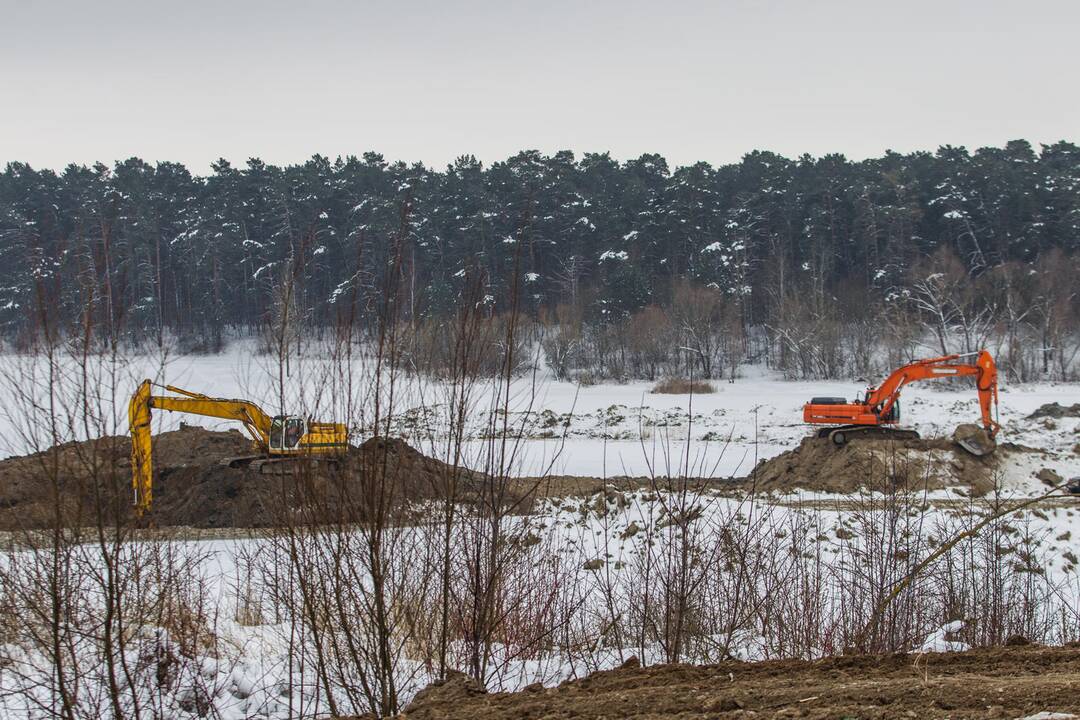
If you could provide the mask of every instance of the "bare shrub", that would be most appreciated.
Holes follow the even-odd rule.
[[[1,378],[11,399],[7,410],[21,419],[25,444],[41,448],[36,476],[51,492],[43,513],[27,520],[44,526],[17,530],[0,558],[0,595],[7,643],[0,647],[0,697],[16,698],[37,716],[67,718],[126,717],[163,717],[177,694],[190,687],[204,658],[219,655],[215,597],[205,574],[208,552],[165,534],[147,538],[132,522],[130,474],[106,440],[71,445],[71,441],[120,435],[112,408],[121,407],[130,383],[125,361],[114,355],[87,352],[86,346],[73,345],[51,345],[39,355],[4,366]]]
[[[826,298],[815,296],[809,299],[797,291],[791,291],[777,298],[775,320],[766,326],[778,346],[776,366],[790,378],[835,378],[842,376],[846,359],[842,334],[843,326],[836,307]]]
[[[454,364],[458,359],[455,349],[456,343],[455,336],[456,322],[453,317],[424,318],[402,333],[403,368],[431,378],[442,379],[450,378],[455,372]],[[501,371],[500,360],[508,350],[504,346],[508,336],[504,328],[509,321],[504,315],[485,316],[480,332],[471,337],[476,346],[478,362],[474,371],[485,377],[496,375]],[[510,356],[517,358],[513,371],[515,375],[526,371],[529,357],[525,351],[526,335],[518,328],[511,340],[516,344],[510,351]],[[476,315],[476,309],[469,310]]]
[[[680,334],[682,348],[692,360],[693,367],[686,367],[686,373],[699,374],[706,379],[721,378],[728,366],[734,368],[743,328],[737,303],[718,289],[710,286],[702,287],[683,279],[674,283],[669,313]]]
[[[557,380],[569,379],[573,370],[581,365],[584,353],[583,342],[583,314],[580,307],[561,303],[552,310],[542,310],[540,326],[541,330],[541,345],[547,362]]]
[[[626,328],[625,335],[630,368],[633,375],[644,377],[650,380],[655,379],[663,367],[668,364],[677,344],[675,331],[668,315],[661,307],[650,305],[642,309],[623,322]]]
[[[950,248],[942,247],[931,257],[913,267],[911,271],[912,292],[910,297],[914,308],[922,318],[927,331],[933,334],[943,355],[956,350],[967,353],[975,352],[987,346],[987,341],[993,332],[998,312],[996,298],[983,283],[976,282],[969,274],[963,263]]]
[[[650,392],[657,394],[710,394],[716,392],[716,388],[711,382],[684,378],[668,378],[655,384]]]

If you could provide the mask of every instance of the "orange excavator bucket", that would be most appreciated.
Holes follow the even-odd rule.
[[[956,444],[973,455],[981,457],[993,453],[996,449],[996,442],[988,431],[976,424],[970,423],[964,423],[956,427],[953,434],[953,439]]]

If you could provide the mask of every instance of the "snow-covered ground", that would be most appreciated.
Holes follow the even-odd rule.
[[[511,418],[526,427],[525,454],[514,470],[520,475],[557,474],[603,477],[684,471],[697,476],[725,477],[746,475],[757,461],[793,448],[810,431],[801,421],[801,405],[813,395],[853,397],[865,388],[865,382],[788,382],[751,367],[735,382],[716,382],[716,392],[692,397],[652,394],[648,382],[581,387],[545,378],[522,378],[514,382]],[[216,656],[199,658],[162,704],[165,717],[188,717],[193,682],[211,691],[212,711],[222,718],[287,717],[327,710],[317,691],[287,695],[296,637],[288,624],[240,622],[238,562],[264,540],[249,538],[193,541],[189,545],[207,556],[203,569],[217,603],[215,629],[220,649]],[[625,501],[578,499],[545,503],[529,521],[531,529],[575,567],[574,580],[589,589],[588,606],[601,613],[603,587],[650,552],[646,528],[662,526],[666,500],[640,492],[619,494]],[[1023,419],[1044,403],[1080,401],[1080,388],[1074,385],[1033,384],[1001,387],[1001,440],[1038,448],[1044,453],[1016,460],[1008,473],[1006,493],[1017,498],[1045,491],[1033,473],[1048,466],[1064,477],[1079,475],[1080,418],[1030,422]],[[145,376],[215,396],[253,398],[271,407],[277,394],[273,369],[266,359],[241,348],[225,355],[170,358],[163,366],[158,358],[136,357],[125,361],[114,396],[101,397],[106,423],[117,435],[126,432],[125,388]],[[1066,627],[1076,627],[1080,610],[1080,585],[1073,538],[1080,537],[1080,508],[1061,503],[1017,518],[1031,559]],[[855,558],[867,512],[866,498],[799,493],[766,500],[770,528],[802,527],[827,565],[839,567]],[[904,389],[904,421],[926,436],[948,435],[957,423],[978,420],[975,390],[926,382]],[[398,394],[399,431],[422,451],[437,451],[447,442],[437,407],[445,389],[435,382],[405,382]],[[515,689],[534,681],[553,683],[595,667],[616,665],[626,653],[608,648],[588,660],[551,656],[508,662],[491,687]],[[0,357],[0,389],[4,409],[0,424],[6,455],[31,451],[20,412],[30,395],[40,404],[39,385],[15,382],[16,372],[34,364],[24,357]],[[737,497],[708,496],[699,499],[702,526],[715,528],[745,512]],[[920,533],[974,522],[969,508],[928,503]],[[27,689],[10,694],[12,677],[0,669],[0,718],[34,716]],[[224,430],[232,425],[211,419],[160,412],[154,415],[155,432],[177,428],[180,422]],[[769,639],[749,632],[736,638],[733,654],[749,658],[769,656]],[[489,418],[493,390],[487,388],[476,401],[471,432],[481,433]],[[939,618],[926,626],[926,648],[944,647],[946,633]],[[423,670],[410,664],[402,694],[414,693],[429,678]],[[309,387],[291,394],[299,399],[317,396]],[[478,452],[483,440],[476,436],[469,443]],[[25,663],[41,663],[41,658],[26,656]]]
[[[256,620],[240,612],[241,597],[250,602],[240,578],[247,559],[267,540],[252,538],[184,542],[190,552],[206,555],[202,569],[210,595],[217,598],[213,631],[217,638],[216,652],[182,660],[182,668],[156,701],[163,717],[191,718],[192,697],[203,696],[213,716],[224,718],[283,718],[326,714],[327,704],[310,669],[300,674],[296,645],[302,634],[291,623],[275,621],[273,608],[264,605]],[[766,543],[747,562],[775,575],[760,578],[758,603],[768,603],[778,577],[823,582],[816,596],[787,605],[790,612],[800,613],[800,602],[821,602],[811,608],[823,625],[842,621],[844,610],[834,604],[838,591],[863,575],[864,554],[887,523],[874,519],[870,497],[850,497],[830,508],[816,503],[799,504],[799,496],[753,509],[738,498],[709,494],[684,497],[685,509],[697,515],[695,553],[701,555],[700,584],[693,599],[706,609],[697,622],[719,622],[707,609],[713,607],[721,620],[734,574],[714,544],[721,541],[720,527],[735,528],[753,543]],[[679,499],[648,492],[610,492],[605,495],[545,502],[527,521],[529,534],[561,559],[568,573],[557,578],[575,589],[575,626],[603,625],[609,596],[621,602],[614,616],[624,616],[628,604],[641,599],[640,573],[645,562],[663,562],[662,543],[673,540],[670,522]],[[1040,613],[1056,618],[1064,635],[1050,640],[1076,639],[1071,633],[1080,633],[1080,575],[1071,538],[1080,536],[1080,509],[1060,505],[1017,515],[1000,538],[1009,548],[995,568],[979,563],[980,541],[958,548],[955,558],[974,557],[970,580],[974,585],[1012,567],[1012,558],[1023,556],[1034,570],[1019,572],[1001,587],[1007,607],[1013,592],[1023,592],[1031,577],[1039,586],[1032,596],[1046,603]],[[498,649],[488,688],[514,690],[535,682],[551,684],[617,665],[633,654],[658,663],[665,657],[659,645],[616,647],[598,644],[570,658],[549,649],[501,662]],[[937,573],[930,573],[911,590],[914,597],[927,596],[925,606],[915,603],[926,640],[913,642],[912,650],[950,651],[965,648],[964,642],[945,639],[966,623],[978,632],[985,619],[975,614],[982,598],[972,595],[959,607],[938,596]],[[917,530],[889,552],[913,552],[900,564],[908,568],[935,546],[921,544],[934,534],[939,540],[974,524],[985,506],[943,508],[931,505],[908,524]],[[746,659],[772,658],[783,652],[772,629],[752,620],[731,638],[712,636],[735,656]],[[0,669],[0,718],[35,717],[25,700],[32,696],[47,702],[46,685],[18,690],[11,667]],[[399,667],[401,696],[406,699],[432,679],[422,666],[406,659]],[[144,660],[171,648],[169,639],[155,634],[142,643],[132,643],[131,663],[154,675]],[[41,669],[40,681],[48,682],[48,666],[40,656],[13,654],[18,661]],[[820,633],[814,646],[801,651],[809,657],[841,650],[824,645],[829,633]],[[964,613],[962,623],[941,624],[948,610]],[[97,667],[84,678],[84,689],[92,689]],[[901,522],[917,504],[891,518]],[[33,670],[17,666],[13,669],[35,678]],[[705,655],[688,659],[701,661],[723,657]],[[806,557],[784,566],[783,558]],[[782,559],[779,569],[769,555]],[[902,577],[902,567],[888,577]]]

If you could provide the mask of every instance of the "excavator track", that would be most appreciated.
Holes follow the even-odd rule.
[[[294,475],[300,472],[305,468],[310,469],[319,468],[327,470],[336,470],[339,465],[338,458],[316,457],[286,457],[263,457],[250,463],[249,468],[254,471],[264,475]]]
[[[842,446],[853,440],[868,439],[913,440],[920,438],[919,432],[912,430],[878,426],[845,425],[847,426],[821,428],[817,434],[818,438],[828,438],[835,446]]]
[[[227,467],[237,469],[247,469],[265,475],[290,475],[295,474],[303,467],[319,467],[331,470],[337,469],[339,462],[336,457],[322,457],[314,456],[308,457],[280,456],[270,457],[260,454],[254,455],[238,456],[221,459],[220,464]]]
[[[220,465],[231,468],[242,468],[247,467],[256,461],[264,458],[265,456],[261,454],[238,456],[224,458],[219,461]]]

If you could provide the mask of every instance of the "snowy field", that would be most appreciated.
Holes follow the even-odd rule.
[[[246,560],[266,541],[252,538],[184,543],[191,552],[207,554],[202,573],[218,603],[214,613],[215,652],[184,660],[181,672],[163,695],[147,690],[146,704],[155,703],[156,717],[191,718],[192,697],[205,697],[211,716],[228,719],[314,717],[328,713],[328,705],[311,670],[304,670],[297,656],[298,629],[287,622],[274,622],[271,605],[263,605],[256,620],[241,605],[251,600],[241,581]],[[761,547],[750,563],[771,573],[759,577],[755,602],[767,603],[779,577],[822,583],[811,599],[792,594],[783,605],[795,618],[809,601],[822,624],[844,622],[839,588],[849,591],[854,578],[861,577],[865,553],[886,524],[871,513],[848,506],[799,505],[797,497],[757,508],[730,497],[690,496],[684,502],[700,516],[695,525],[701,533],[698,546],[708,558],[719,527],[746,529],[748,543],[764,543],[790,532],[789,538]],[[612,597],[621,609],[641,600],[640,573],[644,563],[662,558],[651,539],[672,540],[664,522],[680,500],[638,492],[550,502],[526,520],[529,534],[555,553],[570,572],[557,578],[571,587],[576,607],[574,618],[584,627],[605,622]],[[1038,589],[1026,587],[1030,574],[1019,573],[1001,585],[997,601],[1006,608],[1031,595],[1044,604],[1034,622],[1040,627],[1062,625],[1050,639],[1060,643],[1080,632],[1080,578],[1071,537],[1080,537],[1080,510],[1061,505],[1019,515],[1008,530],[1009,544],[1038,570]],[[489,690],[518,690],[536,681],[550,686],[619,664],[634,655],[648,662],[664,662],[663,649],[657,645],[618,647],[597,643],[570,657],[548,649],[520,659],[496,646],[487,682]],[[965,650],[968,644],[945,634],[969,625],[977,637],[984,629],[985,598],[970,593],[961,603],[964,621],[943,622],[942,588],[931,579],[914,587],[906,599],[920,616],[913,621],[923,631],[910,650]],[[13,686],[10,667],[0,673],[0,718],[36,717],[30,698],[48,703],[49,664],[37,655],[15,653],[19,673],[37,681]],[[905,536],[904,545],[922,548],[888,576],[895,579],[933,547],[931,536],[946,537],[972,526],[986,508],[933,508],[909,523],[915,534]],[[791,654],[774,627],[749,623],[727,638],[722,633],[706,636],[727,649],[724,655],[711,654],[706,646],[687,659],[696,662],[715,661],[729,655],[743,659],[761,659]],[[708,563],[698,571],[703,582],[694,600],[717,611],[711,622],[722,622],[734,575]],[[433,679],[423,665],[404,657],[396,669],[401,696],[407,699]],[[973,563],[972,588],[1013,566],[1009,558]],[[132,646],[132,666],[171,643],[160,634]],[[842,648],[826,644],[827,632],[821,632],[797,655],[809,657],[838,653]],[[777,569],[768,555],[790,556],[797,540],[806,560]],[[98,666],[84,677],[83,691],[104,694],[104,687],[95,685]],[[960,548],[956,556],[978,555],[984,546],[976,542]]]
[[[526,452],[514,469],[519,475],[554,474],[600,477],[677,473],[708,477],[746,476],[757,461],[795,447],[810,431],[801,422],[801,405],[813,395],[853,397],[865,388],[865,382],[788,382],[751,367],[733,382],[717,381],[715,393],[691,397],[651,394],[651,382],[582,387],[545,378],[519,378],[511,392],[512,419],[523,423]],[[225,718],[310,716],[326,712],[325,700],[315,688],[295,687],[295,629],[286,624],[242,618],[240,565],[264,540],[251,538],[189,542],[194,552],[207,554],[202,570],[214,598],[219,652],[195,659],[159,704],[164,717],[191,717],[189,700],[197,686],[208,692],[214,715]],[[582,594],[582,612],[602,615],[606,593],[650,553],[649,538],[661,536],[672,500],[640,492],[545,503],[525,522],[543,546],[564,557]],[[842,568],[855,562],[874,527],[868,497],[799,494],[771,498],[755,511],[738,498],[705,496],[682,499],[697,508],[703,529],[734,522],[778,537],[796,527],[811,547],[834,590],[842,580]],[[101,397],[107,424],[118,435],[126,432],[126,394],[120,390],[145,376],[215,396],[251,398],[273,410],[276,378],[271,367],[252,353],[237,350],[221,356],[129,359],[116,381],[117,392]],[[1080,419],[1065,418],[1048,423],[1023,420],[1044,403],[1080,401],[1080,388],[1073,385],[1034,384],[1001,388],[1001,440],[1038,448],[1044,453],[1018,463],[1008,472],[1006,494],[1016,499],[1045,491],[1033,474],[1044,466],[1066,477],[1080,474],[1074,447],[1080,442]],[[1073,539],[1080,536],[1080,508],[1061,501],[1042,511],[1019,513],[1017,545],[1036,568],[1047,607],[1067,628],[1080,627],[1080,584]],[[523,660],[503,659],[489,680],[490,689],[517,689],[536,681],[549,684],[614,665],[643,650],[647,661],[661,658],[659,648],[598,647],[577,659],[547,652]],[[906,388],[902,397],[905,422],[927,436],[948,435],[958,422],[977,422],[978,407],[973,387],[944,387],[928,382]],[[404,383],[397,398],[398,431],[420,450],[437,454],[447,441],[437,408],[445,389],[436,382]],[[6,367],[4,453],[23,454],[32,448],[17,410],[39,385],[13,380],[33,363],[20,357],[2,357],[0,368]],[[924,539],[969,527],[986,508],[930,503],[925,507],[916,536]],[[34,717],[32,697],[48,702],[43,688],[17,687],[0,671],[0,718]],[[732,654],[745,659],[776,656],[775,638],[750,626],[728,640]],[[223,430],[234,425],[210,419],[157,412],[154,432],[176,429],[181,422]],[[407,698],[431,678],[423,667],[407,661],[400,666],[402,693]],[[960,648],[940,630],[942,618],[927,617],[921,626],[930,649]],[[493,398],[490,387],[477,399],[473,433],[482,433]],[[40,657],[20,656],[27,675],[47,682],[49,670]],[[304,411],[321,412],[303,401],[318,394],[300,382],[292,394]],[[820,645],[803,651],[810,656],[838,650]],[[822,607],[832,607],[836,596],[825,594]]]

